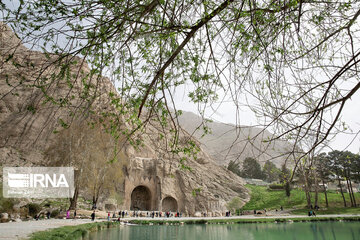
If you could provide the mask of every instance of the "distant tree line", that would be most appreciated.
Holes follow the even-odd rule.
[[[250,157],[246,157],[241,166],[239,161],[235,160],[230,161],[227,167],[227,169],[231,171],[237,175],[244,178],[249,178],[260,179],[269,182],[273,182],[278,181],[282,182],[286,176],[290,174],[290,170],[283,166],[281,169],[277,168],[275,164],[269,160],[265,162],[264,166],[261,168],[259,161]]]
[[[357,207],[357,202],[355,198],[353,187],[354,189],[353,183],[360,183],[360,156],[349,151],[341,151],[335,150],[328,153],[322,153],[312,156],[308,156],[308,159],[305,159],[299,163],[298,169],[295,176],[297,180],[302,186],[306,195],[308,208],[314,203],[314,206],[318,205],[318,195],[319,191],[324,192],[326,204],[328,208],[327,187],[327,183],[337,183],[337,191],[339,191],[342,197],[344,206],[345,207],[349,206],[346,201],[345,194],[347,192],[349,196],[351,207]],[[314,202],[312,202],[310,192],[315,192],[314,198]]]
[[[290,174],[290,170],[285,167],[285,164],[281,169],[277,168],[275,164],[268,160],[267,160],[262,168],[260,164],[255,158],[248,157],[243,161],[241,167],[239,161],[235,160],[230,161],[227,167],[227,169],[231,171],[239,176],[244,178],[259,179],[269,182],[279,181],[281,182]]]
[[[243,161],[241,169],[240,166],[240,162],[235,160],[230,161],[228,165],[227,169],[233,172],[239,176],[245,178],[256,179],[260,179],[269,182],[279,182],[282,184],[287,196],[290,197],[291,186],[290,188],[291,171],[287,168],[285,164],[282,165],[281,169],[277,168],[275,164],[269,160],[267,160],[262,169],[260,164],[255,158],[248,157]]]
[[[328,153],[322,153],[315,155],[308,155],[299,161],[293,180],[290,182],[291,171],[283,164],[280,170],[275,164],[267,160],[262,168],[260,164],[256,159],[249,157],[244,160],[241,166],[239,161],[234,160],[229,162],[227,169],[244,178],[259,179],[269,182],[277,182],[282,183],[288,197],[290,195],[290,185],[295,183],[303,189],[306,196],[308,208],[318,205],[319,192],[324,192],[326,204],[327,208],[329,205],[327,194],[327,187],[328,183],[336,183],[343,200],[344,207],[350,206],[355,207],[359,205],[355,197],[353,183],[360,183],[360,156],[349,151],[341,151],[335,150]],[[344,195],[348,193],[350,201],[349,206]],[[314,199],[311,198],[311,192],[314,192]]]

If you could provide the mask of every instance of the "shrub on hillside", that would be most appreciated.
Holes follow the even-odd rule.
[[[228,210],[232,211],[233,213],[237,210],[235,209],[239,209],[241,208],[243,204],[242,200],[238,197],[234,197],[231,201],[227,203],[226,208],[227,206]]]
[[[52,218],[56,218],[60,213],[61,212],[57,209],[53,210],[50,214],[51,219]]]
[[[30,203],[25,206],[28,208],[29,215],[33,217],[39,213],[41,209],[41,206],[38,204],[34,203]]]
[[[5,199],[1,199],[0,204],[0,213],[6,213],[4,212],[8,213],[13,212],[13,208],[15,204],[14,200],[12,199],[7,199],[3,198]]]
[[[48,202],[44,204],[44,207],[51,207],[51,203]]]

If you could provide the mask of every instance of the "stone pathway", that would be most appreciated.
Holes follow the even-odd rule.
[[[69,226],[87,223],[89,223],[92,221],[89,219],[75,219],[77,220],[69,219],[47,219],[45,220],[37,220],[39,221],[33,220],[30,221],[16,222],[0,223],[0,240],[5,240],[24,239],[28,237],[32,233],[39,231],[43,231],[48,229],[61,227],[65,226]]]
[[[7,240],[24,239],[28,238],[30,234],[39,231],[43,231],[48,229],[61,227],[64,226],[69,226],[87,223],[91,223],[91,219],[51,219],[49,220],[37,220],[39,221],[32,220],[30,221],[18,222],[0,223],[0,240]],[[269,218],[299,218],[307,216],[293,215],[283,215],[278,214],[270,216],[262,216],[246,215],[242,216],[222,217],[191,217],[173,218],[175,217],[167,218],[151,218],[147,217],[137,218],[133,217],[125,218],[126,221],[129,220],[139,219],[148,220],[176,221],[183,220],[216,219],[246,219]],[[352,215],[337,215],[317,215],[317,217],[339,217],[360,216],[360,214]],[[96,222],[107,221],[104,219],[97,219]]]

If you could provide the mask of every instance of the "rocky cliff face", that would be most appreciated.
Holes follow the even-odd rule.
[[[109,108],[109,99],[104,95],[114,88],[106,78],[98,78],[101,85],[97,87],[98,93],[92,107],[89,101],[82,98],[86,90],[86,84],[90,84],[91,79],[86,83],[79,80],[91,71],[81,59],[74,59],[78,62],[70,67],[69,79],[60,80],[59,75],[63,74],[59,68],[52,65],[60,57],[50,54],[46,56],[40,52],[30,50],[23,46],[20,41],[7,25],[0,23],[0,143],[2,160],[12,165],[18,165],[39,163],[43,151],[57,138],[55,133],[63,129],[65,125],[70,123],[76,111],[83,115],[82,119],[89,118],[85,113],[100,107]]]
[[[4,24],[0,23],[0,163],[4,166],[38,166],[44,163],[44,153],[48,147],[58,141],[58,132],[65,131],[64,127],[70,123],[76,112],[84,122],[94,117],[88,112],[103,113],[111,113],[117,111],[110,105],[109,91],[116,92],[108,79],[97,76],[95,89],[88,89],[88,83],[78,80],[90,73],[89,67],[80,59],[75,59],[76,63],[70,66],[68,73],[69,78],[57,78],[58,74],[62,74],[61,68],[53,66],[53,62],[58,61],[58,57],[50,54],[46,56],[42,53],[30,50],[24,47],[12,31]],[[136,149],[129,144],[123,144],[122,155],[127,164],[124,168],[124,179],[119,184],[119,189],[124,199],[123,206],[118,206],[124,209],[143,210],[178,210],[190,214],[200,211],[212,214],[218,214],[226,209],[226,203],[235,197],[240,197],[244,203],[249,200],[249,195],[241,178],[213,163],[207,154],[201,150],[197,154],[195,158],[187,156],[184,163],[184,155],[172,154],[168,152],[166,140],[159,139],[159,126],[155,123],[149,125],[138,137],[143,141],[142,146]],[[90,101],[82,97],[90,91],[97,96]],[[186,133],[182,133],[179,138],[185,142],[192,138]],[[70,100],[64,101],[65,96],[70,96]],[[128,125],[124,123],[122,128],[126,129]]]

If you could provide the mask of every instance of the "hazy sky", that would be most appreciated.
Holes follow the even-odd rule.
[[[354,153],[360,153],[360,134],[356,136],[356,133],[360,132],[360,90],[353,95],[353,96],[346,104],[342,112],[342,119],[349,127],[352,130],[353,134],[339,134],[331,141],[330,146],[333,150],[342,150],[346,149]],[[219,122],[235,124],[238,122],[236,118],[236,108],[233,102],[228,101],[221,104],[221,105],[214,114],[209,108],[205,117],[206,117]],[[189,101],[187,94],[189,91],[189,89],[185,88],[177,92],[175,99],[178,105],[178,109],[192,112],[198,114],[197,106]],[[249,125],[251,126],[258,125],[257,119],[250,109],[243,107],[240,112],[240,125]],[[324,149],[325,153],[331,151],[331,149]]]

